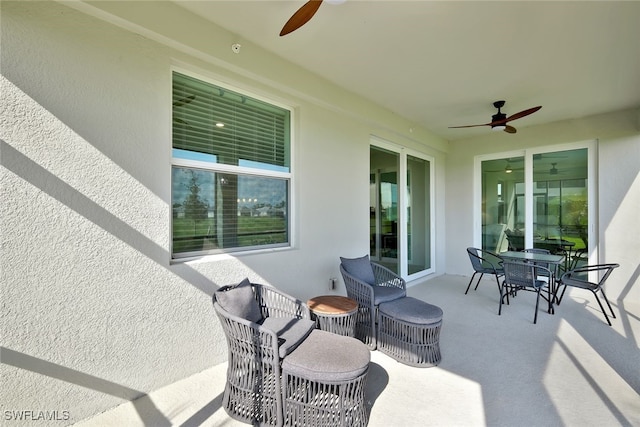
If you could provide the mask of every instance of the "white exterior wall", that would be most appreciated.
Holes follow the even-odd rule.
[[[243,41],[241,55],[232,54],[233,35],[163,2],[106,2],[100,6],[122,14],[123,20],[110,17],[119,27],[55,2],[2,2],[1,7],[2,65],[0,117],[2,200],[0,207],[2,278],[2,308],[0,319],[2,338],[2,410],[60,411],[62,420],[50,424],[70,424],[225,361],[227,346],[211,305],[211,295],[219,286],[238,282],[245,277],[281,288],[302,300],[328,292],[329,277],[339,277],[338,256],[360,256],[369,250],[369,145],[371,134],[435,157],[436,195],[443,200],[446,143],[397,116],[352,95]],[[296,107],[294,151],[294,249],[284,251],[206,258],[192,262],[170,263],[171,68],[174,64]],[[437,247],[444,248],[444,203],[437,203]],[[443,274],[445,258],[439,251],[435,268]],[[140,399],[137,405],[154,405],[147,399]],[[344,294],[343,284],[334,292]],[[153,32],[142,28],[158,25]]]
[[[606,293],[610,300],[623,300],[627,303],[638,303],[640,299],[640,221],[638,221],[640,209],[640,112],[637,108],[623,111],[522,129],[517,134],[491,133],[486,137],[453,142],[447,158],[446,173],[447,193],[447,229],[446,272],[450,274],[473,274],[465,249],[473,245],[474,221],[474,187],[468,184],[473,181],[474,157],[483,154],[495,153],[561,144],[597,140],[597,178],[596,189],[598,200],[596,219],[599,263],[619,263],[621,267],[614,271],[607,282]]]

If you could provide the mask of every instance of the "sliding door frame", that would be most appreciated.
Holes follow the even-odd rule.
[[[436,259],[435,240],[435,159],[431,156],[425,154],[421,152],[372,136],[370,140],[370,147],[375,147],[393,152],[399,154],[398,187],[398,246],[399,270],[401,277],[408,281],[424,277],[435,272]],[[428,197],[429,203],[429,223],[427,228],[429,235],[430,267],[413,274],[408,275],[408,258],[407,199],[406,195],[407,181],[407,156],[412,156],[429,162],[429,193]]]
[[[597,185],[598,181],[597,170],[597,140],[589,140],[580,142],[543,146],[518,150],[480,155],[474,157],[474,216],[473,220],[474,246],[481,247],[482,243],[482,161],[519,157],[524,156],[525,178],[525,247],[533,247],[533,221],[534,215],[533,192],[533,159],[535,154],[545,154],[578,149],[587,149],[587,183],[588,205],[587,209],[588,215],[588,264],[596,264],[599,258],[598,253],[598,202]]]

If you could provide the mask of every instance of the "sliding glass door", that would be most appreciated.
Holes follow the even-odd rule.
[[[483,249],[498,252],[535,247],[566,254],[573,258],[578,254],[586,254],[589,249],[590,214],[593,210],[591,182],[593,171],[590,160],[592,143],[574,148],[561,149],[557,151],[511,153],[493,158],[479,159],[481,179],[481,244]]]
[[[384,265],[397,273],[401,270],[399,265],[398,226],[398,192],[399,154],[381,148],[371,147],[370,160],[371,167],[370,182],[370,258]]]
[[[406,226],[407,266],[408,274],[411,275],[429,270],[431,266],[431,233],[430,229],[431,221],[430,199],[431,165],[429,161],[415,156],[407,155],[406,160],[407,169],[406,180],[406,198],[405,209],[406,215],[404,219]]]
[[[432,169],[431,160],[417,153],[408,154],[405,149],[378,142],[379,145],[372,145],[370,151],[370,258],[384,265],[407,279],[426,274],[432,271],[433,250],[432,245],[431,197]]]
[[[520,156],[502,158],[482,161],[481,165],[482,183],[482,248],[489,251],[498,253],[510,249],[519,250],[524,248],[525,221],[524,198],[524,157]]]

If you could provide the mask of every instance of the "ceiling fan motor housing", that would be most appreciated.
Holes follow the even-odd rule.
[[[506,119],[506,114],[502,113],[498,113],[492,116],[492,122],[496,122],[501,121]]]
[[[495,123],[506,119],[506,114],[503,113],[499,110],[504,106],[505,102],[504,100],[499,100],[501,101],[496,101],[493,103],[494,107],[498,109],[498,112],[494,115],[492,117],[492,123]],[[491,127],[493,129],[497,127],[500,129],[504,129],[506,125],[502,124],[492,124]]]

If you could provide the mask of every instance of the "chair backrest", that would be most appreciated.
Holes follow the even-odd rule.
[[[522,252],[530,253],[547,254],[551,254],[551,251],[547,249],[539,248],[527,248],[522,250]],[[535,263],[539,266],[546,267],[544,268],[549,268],[549,263]]]
[[[554,277],[550,269],[538,263],[511,259],[505,259],[503,263],[505,283],[517,286],[526,287],[532,287],[537,288],[549,282],[548,278]]]
[[[254,285],[250,283],[248,279],[245,279],[237,285],[220,287],[213,295],[213,301],[226,311],[235,316],[257,323],[261,321],[263,317],[259,303],[254,292]]]
[[[265,317],[285,317],[310,318],[310,312],[305,303],[270,285],[251,283],[246,278],[239,285],[225,286],[213,293],[213,302],[230,314],[260,324]]]
[[[500,269],[500,263],[502,262],[502,258],[498,255],[492,252],[473,247],[468,247],[467,252],[472,265],[475,271],[482,271],[488,268]]]
[[[505,277],[505,283],[512,285],[526,287],[535,287],[536,273],[534,264],[515,260],[504,260],[503,265]]]
[[[546,254],[550,254],[551,252],[550,250],[541,248],[525,248],[527,249],[523,249],[522,252],[535,253]]]
[[[520,250],[524,249],[524,235],[520,232],[512,231],[508,229],[504,231],[508,241],[508,246],[510,250],[520,251]]]
[[[341,263],[341,268],[355,279],[373,286],[376,284],[376,279],[372,264],[368,255],[356,258],[350,258],[340,257]]]

